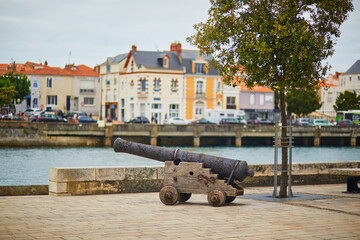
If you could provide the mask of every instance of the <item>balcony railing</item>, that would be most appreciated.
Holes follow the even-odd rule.
[[[80,94],[95,94],[95,89],[80,89]]]

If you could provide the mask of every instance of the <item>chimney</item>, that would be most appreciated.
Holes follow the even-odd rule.
[[[44,65],[47,66],[48,66],[48,64],[47,60],[45,60]]]
[[[137,53],[137,46],[136,45],[132,45],[132,51],[135,53]]]
[[[181,47],[181,43],[172,43],[170,47],[170,52],[177,52],[178,57],[180,55],[182,51]]]

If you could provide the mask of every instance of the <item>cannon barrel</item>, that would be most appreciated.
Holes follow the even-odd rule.
[[[185,151],[178,149],[173,149],[162,147],[148,145],[126,141],[120,138],[117,138],[114,143],[114,152],[122,152],[144,157],[163,162],[168,161],[174,161],[175,165],[182,161],[185,162],[196,162],[203,163],[204,168],[211,168],[212,172],[219,175],[219,178],[224,179],[231,177],[232,180],[236,180],[240,181],[244,180],[248,176],[254,176],[254,171],[249,169],[246,161],[237,160],[192,152]]]

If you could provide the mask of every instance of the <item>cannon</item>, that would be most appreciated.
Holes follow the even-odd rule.
[[[192,193],[207,194],[209,204],[213,206],[221,206],[225,203],[229,203],[235,200],[236,196],[243,195],[243,188],[237,184],[242,181],[248,176],[254,176],[254,171],[249,169],[246,161],[237,160],[209,155],[192,152],[184,151],[180,149],[173,149],[137,143],[126,141],[118,137],[114,143],[114,152],[122,152],[144,157],[163,162],[165,162],[164,179],[164,185],[161,189],[159,195],[161,201],[167,205],[172,205],[180,202],[184,202],[190,199]]]

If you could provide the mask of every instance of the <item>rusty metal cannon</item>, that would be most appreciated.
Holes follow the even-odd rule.
[[[220,206],[226,203],[230,203],[239,195],[243,195],[243,188],[236,182],[241,182],[248,176],[254,176],[254,171],[249,169],[246,161],[237,160],[209,155],[192,152],[184,151],[180,149],[173,149],[162,147],[154,146],[126,141],[118,137],[114,143],[114,151],[127,153],[148,158],[159,161],[165,162],[164,181],[164,185],[159,194],[161,201],[167,205],[172,205],[181,202],[185,202],[190,198],[192,193],[207,194],[209,204],[215,206]]]

